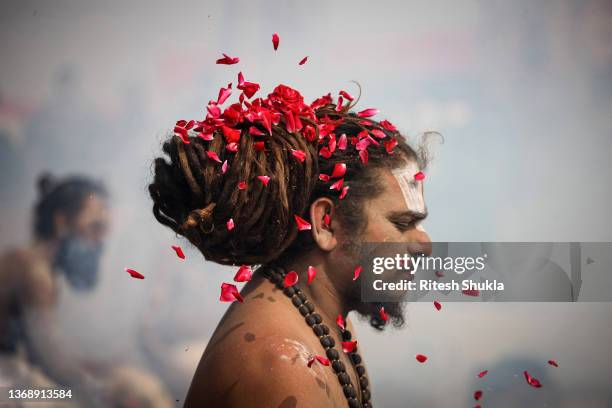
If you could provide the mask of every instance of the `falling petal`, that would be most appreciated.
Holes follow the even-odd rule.
[[[336,321],[336,323],[343,331],[346,330],[345,320],[344,319],[342,315],[343,314],[338,314]]]
[[[305,161],[306,157],[306,155],[304,151],[300,150],[296,150],[292,149],[292,155],[299,161],[303,163]]]
[[[319,174],[319,180],[324,182],[328,182],[330,180],[330,176],[326,174]]]
[[[559,367],[557,362],[554,360],[548,360],[548,364],[555,367]]]
[[[417,181],[421,181],[425,179],[425,174],[423,172],[419,171],[414,175],[414,179]]]
[[[183,251],[181,247],[179,246],[171,246],[174,251],[175,251],[177,256],[181,259],[185,259],[185,256]]]
[[[340,178],[344,176],[346,172],[346,164],[344,163],[336,163],[334,166],[331,176],[331,178]]]
[[[127,268],[125,268],[125,271],[130,274],[132,278],[140,279],[144,279],[145,278],[142,274],[138,272],[133,269]]]
[[[345,179],[341,178],[331,185],[329,189],[335,189],[339,191],[343,188],[342,187],[344,180]]]
[[[354,274],[353,281],[357,280],[359,277],[362,271],[362,267],[361,265],[357,265],[354,270]]]
[[[340,92],[339,90],[339,94],[348,100],[352,102],[355,99],[352,96],[345,91],[341,90]]]
[[[293,271],[291,271],[285,276],[284,283],[285,287],[289,287],[295,285],[298,281],[298,276],[297,272]]]
[[[227,88],[220,88],[218,98],[216,103],[219,105],[223,104],[228,98],[231,94],[231,88],[232,84],[230,83]]]
[[[221,167],[222,173],[223,174],[225,174],[227,172],[228,164],[227,160],[225,160],[222,165]]]
[[[238,184],[238,188],[239,190],[243,190],[247,188],[247,183],[244,181],[239,181]]]
[[[311,224],[302,218],[297,215],[294,215],[294,218],[297,224],[298,230],[301,231],[306,230],[310,230],[311,228]]]
[[[483,371],[478,374],[478,378],[482,378],[488,374],[488,370],[485,370]]]
[[[258,179],[262,182],[264,186],[267,186],[269,182],[270,178],[271,177],[263,175],[261,176],[257,176]]]
[[[343,187],[340,196],[339,194],[339,199],[341,200],[345,198],[347,194],[350,187],[348,185]]]
[[[308,56],[304,57],[301,61],[300,59],[299,65],[304,65],[306,62],[308,58]]]
[[[422,354],[417,354],[415,357],[418,362],[421,363],[425,363],[423,362],[427,361],[428,357]]]
[[[381,307],[379,310],[379,315],[382,320],[386,322],[389,318],[387,313],[385,312],[384,307]]]
[[[363,110],[357,113],[359,117],[363,117],[365,118],[375,116],[377,113],[378,115],[379,110],[375,108],[371,108]]]
[[[337,143],[337,148],[341,150],[345,150],[347,146],[347,138],[346,134],[343,133],[340,137]]]
[[[252,278],[252,271],[248,265],[241,265],[236,274],[234,278],[234,281],[239,282],[246,282],[251,280]]]
[[[216,63],[219,64],[230,65],[238,63],[241,60],[237,57],[231,57],[224,53],[223,54],[224,57],[217,60]]]
[[[476,401],[480,400],[483,394],[483,392],[482,390],[478,390],[474,392],[474,398]]]
[[[433,302],[433,303],[435,307],[438,311],[441,310],[442,306],[440,302],[436,301]]]
[[[225,302],[233,302],[237,300],[242,303],[243,299],[235,285],[223,282],[221,286],[221,290],[220,301]]]
[[[274,33],[272,37],[272,41],[275,52],[278,48],[279,42],[279,37],[277,33]]]
[[[345,353],[350,353],[355,351],[357,346],[357,341],[343,341],[342,344],[342,348]]]
[[[441,271],[435,271],[435,275],[440,278],[444,277],[445,276],[443,272]]]
[[[327,226],[331,225],[330,224],[330,220],[331,222],[329,214],[325,214],[324,217],[324,224]]]
[[[308,277],[307,283],[310,284],[316,276],[317,271],[315,267],[313,266],[309,266],[307,271]]]
[[[461,291],[464,295],[474,297],[478,297],[479,295],[479,290],[473,289],[465,289]]]
[[[535,388],[539,388],[543,386],[542,385],[538,379],[532,377],[527,371],[524,371],[524,375],[526,380],[529,385]]]
[[[234,223],[233,218],[231,218],[227,221],[226,226],[228,231],[230,231],[234,229]]]

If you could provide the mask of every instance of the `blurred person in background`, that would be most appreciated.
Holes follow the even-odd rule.
[[[34,209],[33,220],[33,239],[29,245],[9,250],[0,259],[0,386],[25,389],[41,387],[67,387],[73,390],[73,398],[87,406],[99,404],[103,406],[164,407],[172,404],[157,380],[147,374],[130,367],[112,367],[94,362],[79,361],[65,349],[56,311],[60,297],[60,277],[64,278],[73,289],[80,291],[92,291],[98,282],[100,260],[110,221],[107,190],[101,183],[82,176],[74,176],[58,181],[46,173],[38,178],[39,197]]]

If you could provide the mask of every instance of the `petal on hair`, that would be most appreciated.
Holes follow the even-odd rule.
[[[299,161],[303,163],[305,161],[306,157],[306,155],[304,151],[300,150],[296,150],[292,149],[292,155]]]
[[[227,221],[226,226],[228,231],[230,231],[234,229],[234,223],[233,218],[231,218]]]
[[[265,151],[265,142],[261,141],[257,141],[259,142],[255,142],[254,145],[256,151]]]
[[[330,176],[326,174],[321,174],[323,173],[319,174],[319,180],[324,182],[328,182],[330,180]]]
[[[341,190],[344,180],[345,179],[341,178],[331,185],[329,189],[335,189],[339,191]]]
[[[214,118],[218,118],[221,114],[221,109],[218,107],[216,102],[211,100],[207,106],[207,110],[211,117],[212,116]]]
[[[483,370],[485,371],[481,371],[478,375],[478,378],[482,378],[488,374],[488,370]]]
[[[357,280],[359,277],[362,271],[362,267],[361,265],[357,265],[354,270],[354,274],[353,281]]]
[[[330,364],[329,360],[326,358],[320,355],[316,355],[315,357],[317,361],[321,364],[325,366],[329,366]]]
[[[311,228],[311,224],[307,221],[297,215],[293,215],[295,220],[299,231],[308,230],[312,229]]]
[[[188,131],[186,128],[179,126],[175,126],[174,131],[176,136],[180,137],[185,145],[190,143],[188,136]]]
[[[346,164],[344,163],[336,163],[334,166],[331,176],[331,178],[340,178],[344,176],[346,172]]]
[[[416,354],[416,356],[415,357],[418,362],[423,363],[426,361],[427,361],[428,357],[422,354]]]
[[[137,279],[142,279],[146,278],[142,274],[138,272],[133,269],[127,268],[125,268],[125,271],[130,274],[131,277]]]
[[[249,129],[249,134],[255,136],[262,136],[266,134],[260,130],[255,126],[251,126]]]
[[[474,392],[474,398],[476,401],[480,400],[483,394],[483,392],[482,390],[478,390]]]
[[[358,151],[362,151],[366,149],[370,144],[371,143],[369,139],[367,138],[363,138],[356,143],[356,148]]]
[[[221,163],[221,161],[218,156],[216,152],[208,151],[206,151],[206,154],[208,158],[215,161],[219,163]]]
[[[380,139],[385,138],[386,136],[386,135],[382,130],[378,129],[373,129],[370,131],[372,135]]]
[[[330,218],[329,214],[325,214],[324,217],[324,224],[327,226],[331,225],[330,224]]]
[[[335,110],[339,112],[342,110],[343,98],[341,95],[338,99],[338,101]]]
[[[241,132],[239,129],[234,129],[226,125],[224,125],[220,128],[222,128],[222,132],[227,142],[230,143],[234,142],[236,143],[240,140],[240,136]]]
[[[284,281],[284,285],[285,287],[289,287],[295,285],[298,281],[298,276],[297,272],[293,271],[289,271],[285,277]]]
[[[185,256],[183,251],[181,247],[179,246],[171,246],[174,251],[175,251],[177,256],[181,259],[185,259]]]
[[[478,297],[479,295],[479,290],[475,289],[465,289],[461,291],[464,295],[474,297]]]
[[[200,132],[197,136],[203,139],[204,140],[208,141],[212,141],[213,140],[213,136],[212,132],[208,133],[204,132]]]
[[[308,56],[304,57],[301,61],[300,59],[299,65],[304,65],[306,62],[308,58]]]
[[[414,179],[417,181],[421,181],[425,179],[425,174],[423,172],[419,171],[414,175]]]
[[[313,266],[309,266],[307,271],[308,277],[307,283],[310,284],[316,276],[317,271],[315,267]]]
[[[274,33],[272,37],[272,41],[274,50],[276,51],[278,49],[279,41],[279,37],[277,33]]]
[[[366,165],[368,164],[368,160],[369,156],[368,152],[365,148],[364,150],[359,151],[359,156],[363,164]]]
[[[252,271],[248,265],[241,265],[236,274],[235,273],[234,281],[239,282],[246,282],[251,280],[252,278]]]
[[[250,99],[260,88],[260,85],[256,83],[251,82],[247,82],[245,81],[242,86],[238,87],[241,91],[242,90],[245,96]]]
[[[386,322],[389,318],[387,313],[385,312],[384,307],[381,307],[379,310],[379,315],[382,320]]]
[[[347,194],[350,187],[348,185],[343,187],[340,196],[339,194],[339,199],[341,200],[345,198]]]
[[[230,65],[238,63],[240,61],[239,57],[231,57],[224,53],[223,54],[224,58],[217,59],[216,64],[219,64]]]
[[[377,113],[378,115],[379,110],[375,108],[368,108],[370,109],[366,109],[359,112],[358,112],[357,116],[365,118],[375,116]]]
[[[221,167],[222,173],[223,174],[225,174],[227,172],[228,164],[227,160],[225,160],[222,165]]]
[[[337,148],[341,150],[345,150],[347,146],[347,138],[346,134],[343,133],[340,137],[337,143]]]
[[[262,182],[264,186],[267,186],[269,182],[270,178],[271,177],[263,175],[261,176],[257,176],[258,179]]]
[[[336,321],[336,323],[343,331],[346,330],[345,321],[342,315],[343,314],[338,314]]]
[[[384,142],[384,146],[388,154],[389,153],[390,154],[397,145],[398,143],[397,138],[394,137]]]
[[[226,145],[226,149],[231,152],[235,152],[234,153],[238,151],[238,144],[234,142],[230,143],[227,143]]]
[[[532,377],[527,371],[524,371],[524,375],[526,380],[529,385],[535,388],[539,388],[543,386],[542,385],[538,379]]]
[[[350,94],[343,90],[339,91],[339,94],[348,100],[352,102],[355,99]]]
[[[387,120],[384,120],[379,122],[380,125],[387,130],[392,131],[397,131],[397,128]]]
[[[247,183],[244,181],[239,181],[238,184],[238,188],[239,190],[243,190],[247,188]]]
[[[358,123],[364,126],[372,126],[374,123],[372,121],[364,119],[363,119],[358,122]]]
[[[441,310],[442,306],[440,302],[436,301],[433,302],[435,308],[439,311]]]
[[[350,353],[355,351],[357,346],[357,341],[343,341],[342,344],[342,348],[345,353]]]
[[[225,302],[233,302],[237,300],[240,302],[243,302],[243,299],[240,294],[236,286],[232,284],[227,283],[223,282],[221,286],[221,290],[220,301]]]
[[[548,360],[548,364],[555,367],[559,367],[557,362],[554,360]]]
[[[219,105],[223,104],[228,98],[231,94],[231,91],[232,83],[229,83],[227,88],[220,88],[217,101],[216,103]]]

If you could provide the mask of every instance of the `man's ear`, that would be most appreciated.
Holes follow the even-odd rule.
[[[56,238],[61,238],[65,236],[68,232],[69,227],[68,222],[66,215],[60,212],[55,212],[53,215],[53,220],[54,234]]]
[[[334,216],[335,208],[333,201],[325,196],[317,199],[311,204],[310,209],[311,231],[313,239],[321,250],[326,251],[331,251],[335,249],[338,243],[337,238],[337,233],[338,223]]]

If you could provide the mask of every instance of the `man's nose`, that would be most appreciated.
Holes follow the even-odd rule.
[[[408,244],[408,249],[411,254],[415,255],[419,255],[430,256],[432,252],[432,243],[428,234],[424,231],[414,230],[413,234],[411,234],[410,240]]]

